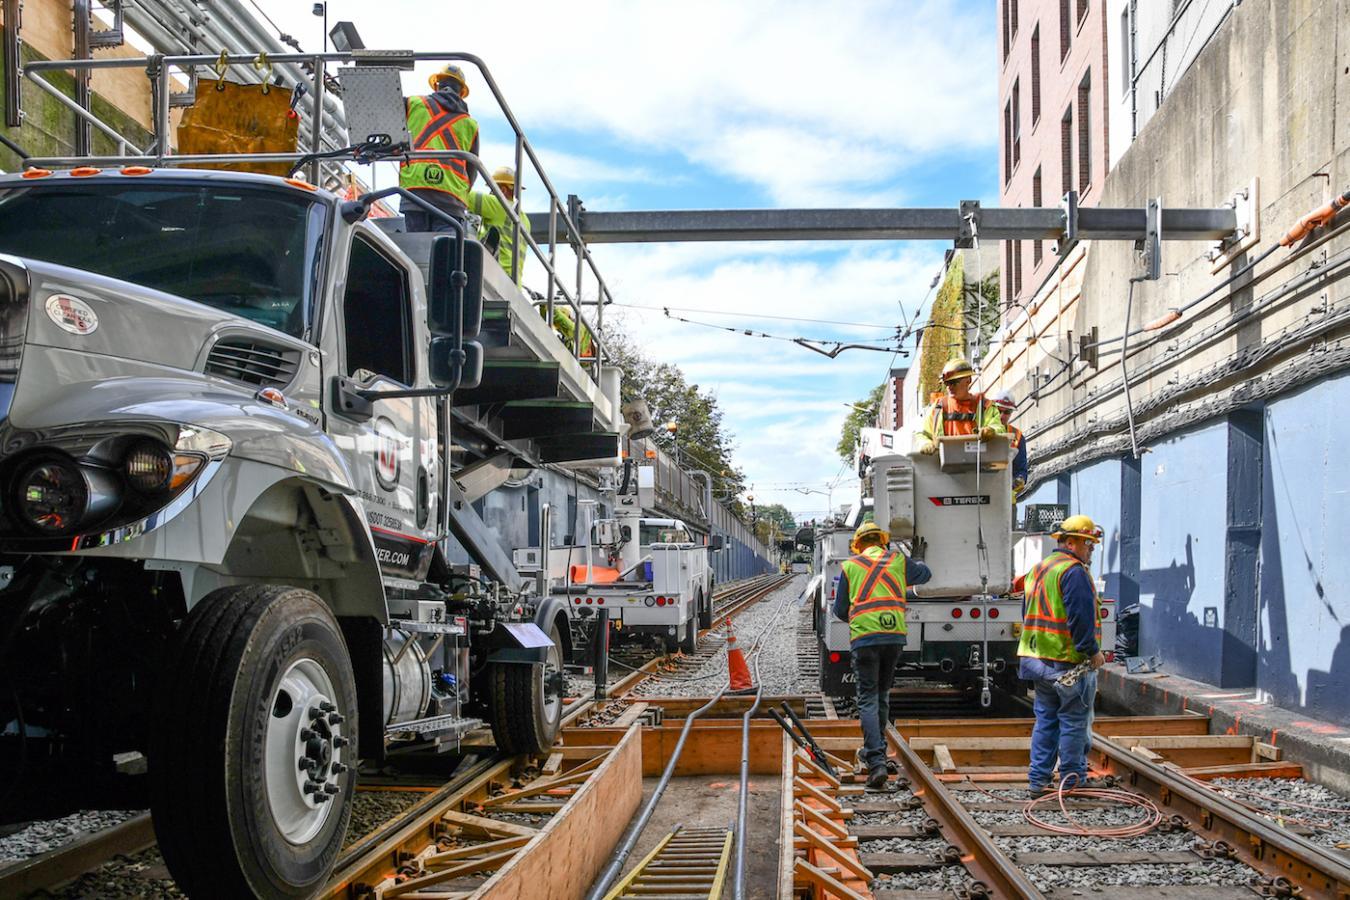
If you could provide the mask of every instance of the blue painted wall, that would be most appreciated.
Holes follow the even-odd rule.
[[[1155,442],[1140,463],[1140,654],[1159,654],[1170,671],[1218,685],[1222,666],[1227,504],[1228,425],[1226,420]]]
[[[1119,599],[1122,536],[1121,519],[1121,462],[1117,459],[1106,459],[1089,464],[1071,473],[1069,510],[1071,514],[1087,514],[1103,531],[1103,542],[1094,555],[1092,568],[1094,577],[1106,580],[1106,596]]]
[[[1265,417],[1265,452],[1261,557],[1258,683],[1279,705],[1342,722],[1350,722],[1350,555],[1346,551],[1350,522],[1350,466],[1346,461],[1347,430],[1342,413],[1350,375],[1325,380],[1268,404]]]

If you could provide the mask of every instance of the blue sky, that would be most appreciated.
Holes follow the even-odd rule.
[[[994,206],[997,196],[997,59],[993,0],[899,0],[842,4],[767,2],[437,4],[423,0],[331,0],[329,20],[352,19],[369,46],[468,51],[484,59],[560,193],[577,193],[591,210],[696,208],[950,206],[970,197]],[[672,321],[658,311],[665,305],[700,309],[688,318],[791,336],[855,341],[885,339],[886,330],[755,318],[770,315],[895,325],[914,314],[942,260],[939,243],[601,245],[592,251],[618,303],[645,308],[607,308],[653,356],[678,363],[692,381],[717,395],[757,502],[782,502],[804,518],[823,513],[827,498],[796,489],[824,490],[841,468],[833,449],[849,402],[862,398],[887,373],[892,354],[850,350],[832,361],[785,342],[740,336]],[[469,104],[481,126],[488,167],[511,163],[511,134],[481,77],[471,69]],[[259,0],[259,6],[309,48],[318,46],[322,28],[303,0]],[[423,91],[429,66],[404,80],[406,91]],[[992,245],[982,258],[986,271],[997,267],[998,250]],[[546,202],[538,189],[526,195],[528,210]],[[526,282],[543,289],[541,271],[526,269]],[[838,504],[850,486],[846,479],[833,497]]]

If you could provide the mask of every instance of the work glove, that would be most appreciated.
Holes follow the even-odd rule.
[[[1017,478],[1014,482],[1012,487],[1015,494],[1019,495],[1024,489],[1026,485],[1025,480],[1021,478]]]
[[[993,437],[997,431],[991,426],[983,426],[979,432],[979,438],[982,440],[987,440]]]
[[[909,558],[917,562],[922,562],[925,558],[927,543],[923,537],[916,536],[911,543]]]
[[[924,455],[929,456],[936,454],[938,448],[935,442],[931,441],[926,441],[920,445],[919,452]]]

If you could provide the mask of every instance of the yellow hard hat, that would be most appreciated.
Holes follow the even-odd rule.
[[[459,96],[466,99],[469,94],[469,90],[463,70],[458,65],[448,64],[428,77],[428,83],[433,91],[438,90],[441,82],[448,79],[456,81],[459,86]]]
[[[948,361],[942,369],[941,378],[944,383],[948,383],[958,380],[973,377],[974,373],[970,363],[963,358],[958,357]]]
[[[502,166],[494,170],[491,177],[493,182],[499,185],[508,185],[514,190],[516,186],[516,174],[514,169],[509,166]]]
[[[1098,544],[1102,539],[1104,533],[1089,516],[1079,514],[1068,517],[1054,526],[1051,533],[1054,538],[1060,540],[1070,536],[1082,538]]]
[[[873,521],[868,521],[859,526],[854,533],[850,546],[854,553],[859,551],[860,542],[866,539],[875,538],[880,545],[884,546],[890,544],[890,534]]]

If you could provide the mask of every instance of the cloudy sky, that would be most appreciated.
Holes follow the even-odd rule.
[[[970,197],[994,206],[997,195],[996,23],[993,0],[892,0],[888,3],[712,2],[436,3],[425,0],[329,0],[329,20],[352,19],[369,47],[467,51],[484,59],[560,194],[577,193],[590,210],[704,208],[950,206]],[[939,267],[944,247],[935,243],[841,243],[602,245],[592,250],[617,303],[606,310],[655,357],[677,362],[692,382],[716,394],[736,439],[736,455],[760,502],[782,502],[806,519],[826,509],[825,488],[841,471],[834,448],[847,407],[884,379],[894,355],[850,349],[833,361],[782,341],[738,335],[665,318],[663,307],[694,320],[794,337],[885,343],[895,327],[912,316]],[[470,69],[470,109],[481,124],[488,167],[512,163],[511,133],[481,75]],[[308,49],[318,46],[323,28],[303,0],[258,0],[259,5]],[[526,210],[544,206],[547,197],[527,171]],[[407,90],[424,90],[429,65],[404,81]],[[982,262],[994,269],[999,253],[991,245]],[[543,290],[540,273],[527,270],[526,281]]]

